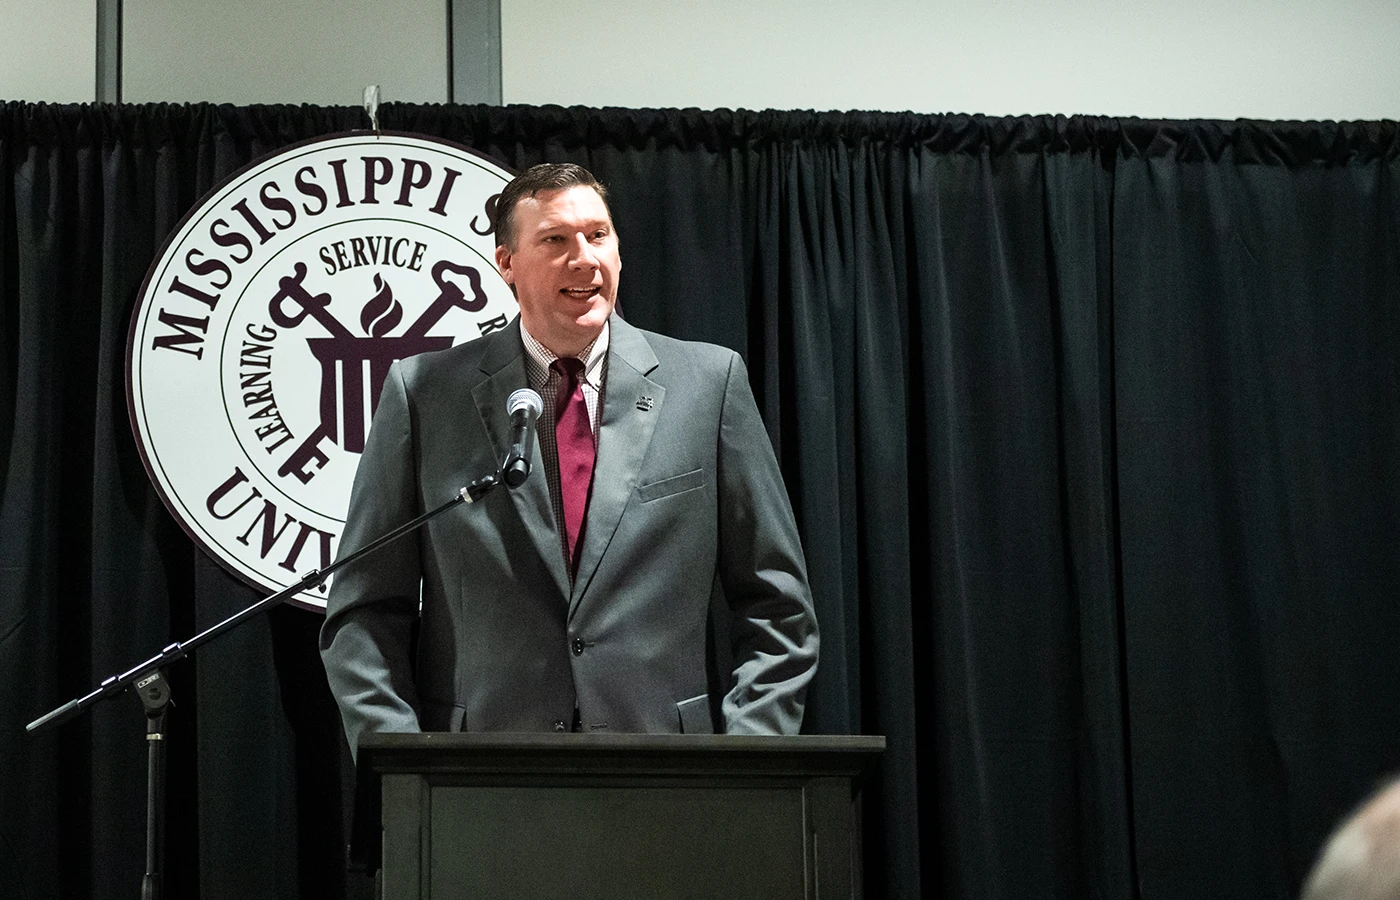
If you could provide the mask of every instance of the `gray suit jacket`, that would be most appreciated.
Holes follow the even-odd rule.
[[[595,476],[576,581],[570,586],[537,442],[531,478],[517,491],[500,486],[477,503],[452,509],[419,532],[336,574],[321,635],[322,655],[352,748],[366,731],[471,730],[520,731],[561,730],[578,714],[584,731],[709,732],[712,726],[706,674],[706,627],[713,592],[732,607],[733,678],[720,706],[725,731],[755,734],[795,733],[800,726],[805,692],[817,663],[817,629],[794,517],[740,357],[729,350],[647,333],[613,317]],[[452,497],[468,480],[495,471],[509,447],[506,397],[527,382],[518,320],[507,329],[457,347],[404,360],[389,371],[356,477],[341,552],[346,553]],[[409,658],[417,623],[416,660]]]

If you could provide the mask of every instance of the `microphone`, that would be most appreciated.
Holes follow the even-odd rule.
[[[536,422],[543,410],[543,400],[537,392],[528,388],[522,388],[512,393],[508,399],[507,408],[510,417],[511,449],[503,465],[504,479],[509,488],[516,488],[525,482],[531,471],[530,453],[535,437]]]

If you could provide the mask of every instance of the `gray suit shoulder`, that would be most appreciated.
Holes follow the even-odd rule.
[[[720,345],[704,342],[678,339],[643,329],[638,329],[646,338],[660,361],[668,365],[684,365],[698,371],[726,373],[736,362],[742,363],[742,359],[736,351]]]
[[[411,390],[417,386],[436,383],[445,378],[460,378],[463,374],[477,371],[483,367],[483,362],[502,332],[497,332],[447,348],[423,353],[401,359],[398,363],[405,385]],[[515,343],[520,343],[517,336]]]

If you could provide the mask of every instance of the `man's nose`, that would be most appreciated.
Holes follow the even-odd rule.
[[[597,260],[592,251],[592,246],[583,233],[575,233],[572,243],[569,262],[573,268],[597,268]]]

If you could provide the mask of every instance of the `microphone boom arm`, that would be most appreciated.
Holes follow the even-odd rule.
[[[406,535],[460,503],[474,503],[501,482],[501,471],[483,477],[460,489],[450,500],[383,535],[351,554],[320,570],[313,569],[295,583],[263,599],[184,641],[170,644],[156,655],[124,672],[104,679],[99,686],[88,694],[65,703],[27,725],[26,732],[32,732],[67,721],[105,697],[122,692],[147,675],[185,657],[189,652],[231,630],[259,613],[276,606],[305,590],[321,586],[328,577],[343,567]]]

